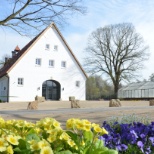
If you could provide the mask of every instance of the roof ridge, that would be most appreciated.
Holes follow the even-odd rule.
[[[69,46],[65,40],[61,33],[53,21],[52,23],[43,30],[30,41],[20,50],[21,51],[16,54],[18,55],[16,55],[10,59],[10,61],[3,66],[0,70],[0,78],[4,76],[9,73],[11,69],[15,66],[18,61],[19,60],[20,60],[23,55],[26,54],[33,45],[33,44],[37,42],[37,41],[47,29],[54,26],[55,29],[58,33],[64,43],[77,63],[79,67],[82,71],[86,78],[87,78],[87,75],[83,69],[81,65],[77,59]]]

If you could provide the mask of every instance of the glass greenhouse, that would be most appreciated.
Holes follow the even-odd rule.
[[[118,95],[119,100],[120,98],[123,99],[149,99],[154,98],[154,82],[150,81],[143,81],[145,82],[132,83],[126,86],[121,88],[120,90],[119,88]]]

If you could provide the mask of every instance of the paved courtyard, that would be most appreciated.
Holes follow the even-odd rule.
[[[70,118],[76,118],[87,119],[91,121],[92,122],[98,123],[101,125],[104,120],[108,120],[112,117],[133,114],[141,116],[148,116],[152,121],[154,118],[154,108],[153,106],[149,106],[149,102],[147,101],[121,101],[122,107],[109,107],[109,101],[81,101],[80,104],[81,108],[75,109],[71,109],[71,105],[69,101],[45,101],[47,102],[39,103],[38,108],[38,110],[27,110],[27,108],[28,102],[8,103],[0,103],[0,116],[4,118],[5,120],[12,119],[21,119],[33,122],[37,121],[42,118],[46,117],[50,117],[54,118],[60,122],[64,125],[65,125],[66,120]]]

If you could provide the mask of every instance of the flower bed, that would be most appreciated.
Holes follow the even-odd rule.
[[[34,124],[26,121],[20,120],[10,120],[6,121],[0,117],[0,153],[5,154],[62,154],[118,154],[117,150],[108,149],[110,148],[105,147],[102,140],[98,139],[98,137],[109,133],[105,129],[100,127],[98,124],[92,123],[87,120],[73,119],[68,119],[66,123],[66,130],[62,129],[59,122],[54,119],[50,118],[45,118],[38,121]]]
[[[149,124],[144,124],[140,122],[125,123],[121,123],[115,122],[112,124],[107,123],[109,122],[105,122],[104,121],[103,126],[108,132],[108,134],[104,134],[99,138],[105,142],[105,146],[109,147],[107,148],[117,149],[119,153],[126,154],[154,154],[154,122],[152,122]]]

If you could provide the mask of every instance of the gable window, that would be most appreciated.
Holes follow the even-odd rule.
[[[48,50],[50,49],[50,44],[46,44],[45,49]]]
[[[54,45],[54,51],[58,51],[58,45]]]
[[[18,78],[18,85],[23,85],[24,81],[24,79],[22,78]]]
[[[54,67],[54,60],[49,60],[49,67]]]
[[[61,63],[61,67],[64,68],[66,68],[66,61],[62,61]]]
[[[41,66],[41,59],[40,58],[36,58],[35,64],[39,66]]]
[[[80,87],[80,81],[76,81],[76,87]]]

